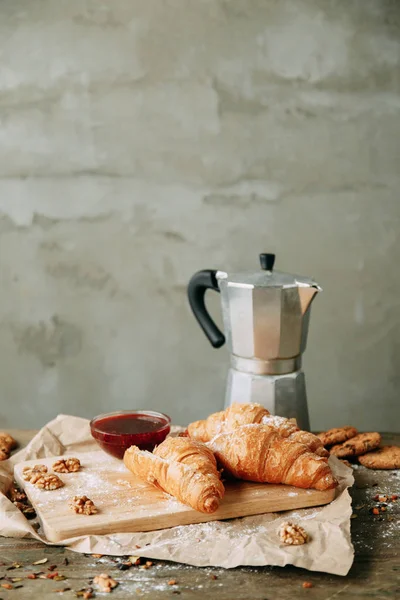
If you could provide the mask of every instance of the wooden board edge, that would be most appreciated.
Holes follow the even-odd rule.
[[[222,515],[221,508],[213,514],[204,514],[199,512],[193,520],[193,510],[188,507],[186,512],[172,513],[166,517],[170,524],[166,527],[154,527],[153,519],[145,517],[132,523],[122,521],[117,529],[114,528],[112,520],[109,525],[100,524],[97,526],[91,526],[85,534],[80,531],[76,531],[74,527],[60,531],[49,525],[46,522],[38,513],[43,531],[48,541],[56,543],[61,543],[66,540],[72,538],[93,535],[110,535],[122,533],[141,533],[155,531],[160,531],[176,527],[199,524],[218,521],[228,521],[240,518],[265,514],[273,514],[272,512],[266,513],[261,506],[259,506],[240,516],[232,514],[230,510],[225,511],[222,506]],[[289,509],[272,511],[276,513],[315,507],[326,505],[333,501],[335,494],[335,490],[327,490],[322,498],[316,499],[312,497],[307,505],[299,501],[299,506],[293,506]]]

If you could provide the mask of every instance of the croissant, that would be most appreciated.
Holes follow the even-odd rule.
[[[263,416],[271,413],[258,403],[241,404],[235,403],[223,411],[217,412],[209,415],[207,419],[194,422],[188,425],[188,433],[191,438],[203,442],[209,441],[218,434],[223,432],[230,431],[241,425],[253,423],[260,423]]]
[[[237,478],[251,481],[277,484],[281,483],[303,488],[314,488],[318,490],[326,490],[336,487],[337,483],[327,462],[327,458],[318,456],[310,451],[308,447],[303,444],[283,438],[278,434],[274,428],[260,424],[248,424],[240,427],[231,432],[219,434],[206,445],[213,451],[219,464],[229,473]]]
[[[303,444],[308,447],[311,452],[323,457],[329,457],[329,452],[325,449],[321,440],[315,435],[307,431],[301,430],[289,419],[282,417],[271,415],[264,415],[261,421],[262,424],[273,428],[280,436],[289,440]]]
[[[216,435],[220,433],[232,431],[239,426],[250,424],[261,423],[269,426],[275,429],[280,436],[306,445],[313,452],[321,456],[329,456],[329,452],[325,449],[321,440],[316,436],[309,432],[300,430],[292,421],[283,417],[273,416],[262,405],[255,403],[241,404],[235,403],[223,411],[212,414],[206,419],[191,423],[188,427],[188,433],[191,438],[204,442],[210,441]]]
[[[153,453],[158,456],[171,462],[178,462],[193,468],[198,472],[207,475],[212,471],[219,478],[215,456],[211,450],[201,443],[186,437],[167,437],[160,445],[156,447]]]
[[[216,511],[224,494],[224,490],[212,451],[203,445],[187,438],[167,438],[153,453],[142,451],[134,445],[128,448],[124,455],[124,465],[137,476],[146,481],[153,484],[182,502],[201,512],[212,513]]]

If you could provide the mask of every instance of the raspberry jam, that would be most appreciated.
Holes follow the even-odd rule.
[[[156,445],[160,444],[166,437],[170,431],[170,417],[162,413],[152,411],[140,410],[135,411],[123,411],[105,414],[97,416],[90,422],[91,432],[93,437],[103,450],[115,457],[122,459],[126,449],[133,445],[137,445],[140,449],[152,451]]]

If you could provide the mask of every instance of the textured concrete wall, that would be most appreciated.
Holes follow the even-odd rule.
[[[399,423],[400,355],[400,173],[400,4],[395,0],[112,0],[2,0],[0,12],[0,426],[39,426],[59,412],[88,416],[113,409],[146,406],[164,410],[181,424],[222,406],[228,358],[225,350],[212,351],[189,312],[185,292],[188,279],[198,268],[256,268],[258,251],[276,251],[278,269],[313,275],[325,290],[315,301],[305,362],[312,425],[317,428],[352,422],[362,428],[394,429]],[[209,305],[218,313],[217,297]]]

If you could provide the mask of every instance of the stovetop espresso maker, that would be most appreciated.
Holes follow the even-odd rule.
[[[263,405],[273,414],[295,419],[302,429],[309,430],[309,420],[304,373],[301,368],[301,357],[306,348],[311,301],[322,288],[310,278],[274,271],[275,254],[260,254],[261,270],[254,272],[230,273],[214,270],[202,270],[194,274],[188,285],[188,297],[193,313],[213,347],[219,348],[226,342],[231,354],[231,365],[228,375],[225,408],[234,402],[244,403],[257,402]],[[205,307],[205,294],[208,289],[220,292],[225,336],[219,329]]]

